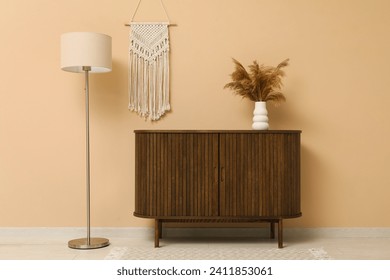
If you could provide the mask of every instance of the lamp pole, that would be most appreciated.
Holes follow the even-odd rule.
[[[91,71],[91,67],[87,66],[83,66],[82,68],[85,73],[85,100],[86,122],[86,194],[87,216],[87,237],[78,239],[71,240],[67,243],[69,247],[75,249],[95,249],[105,247],[109,245],[109,240],[105,238],[91,238],[90,227],[91,227],[90,218],[90,157],[89,124],[89,71]]]
[[[86,122],[86,183],[87,215],[87,243],[88,247],[91,244],[90,239],[90,156],[89,125],[89,72],[92,68],[88,66],[83,66],[83,70],[85,71],[85,100]]]

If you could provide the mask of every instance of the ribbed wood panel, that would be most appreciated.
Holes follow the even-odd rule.
[[[201,134],[193,133],[136,133],[136,192],[135,215],[144,216],[218,216],[218,134],[212,133]]]
[[[135,212],[135,216],[163,219],[186,219],[217,218],[230,220],[251,218],[276,219],[297,217],[301,215],[300,208],[300,131],[136,131],[136,145]]]
[[[265,217],[290,217],[300,215],[300,133],[265,133],[259,134],[249,133],[225,133],[220,135],[220,215],[229,217],[242,216],[252,217],[256,216]]]

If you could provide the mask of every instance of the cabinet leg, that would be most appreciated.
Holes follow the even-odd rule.
[[[278,248],[283,248],[283,221],[284,220],[280,219],[278,221]]]
[[[271,220],[273,221],[270,221],[270,238],[273,239],[275,238],[275,221]]]
[[[155,219],[155,234],[154,247],[157,248],[159,247],[159,243],[160,231],[161,221],[159,219]]]
[[[160,220],[158,227],[159,225],[159,237],[161,240],[162,236],[162,226],[163,222]]]

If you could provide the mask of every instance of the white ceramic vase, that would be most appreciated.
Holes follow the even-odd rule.
[[[268,130],[269,126],[268,121],[268,114],[266,106],[266,102],[260,101],[259,102],[255,102],[255,108],[253,112],[253,121],[252,128],[255,130]]]

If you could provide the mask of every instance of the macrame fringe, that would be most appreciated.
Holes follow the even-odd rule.
[[[165,112],[170,110],[169,89],[169,51],[168,26],[165,26],[166,30],[159,24],[153,24],[158,26],[149,26],[152,24],[140,24],[135,26],[132,25],[130,50],[129,53],[129,109],[136,112],[142,117],[146,119],[157,120],[166,113]]]

